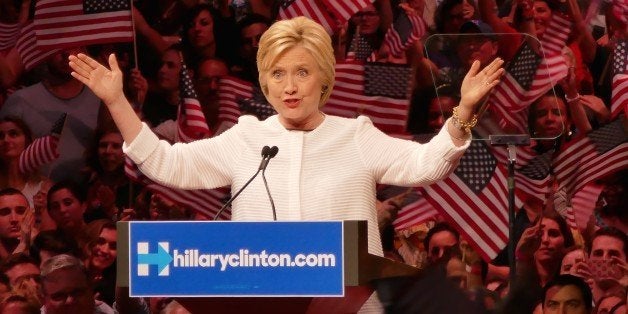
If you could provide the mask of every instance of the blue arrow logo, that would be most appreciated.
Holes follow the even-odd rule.
[[[142,264],[157,265],[159,272],[159,276],[167,276],[169,273],[169,265],[173,258],[168,251],[168,243],[159,242],[158,249],[157,253],[138,253],[138,264]]]

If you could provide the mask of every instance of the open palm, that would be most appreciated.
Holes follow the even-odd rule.
[[[470,110],[475,111],[477,105],[491,90],[495,86],[501,81],[499,79],[505,71],[501,66],[503,65],[503,59],[497,58],[484,68],[485,69],[480,70],[480,62],[476,60],[466,74],[461,86],[461,100],[460,104]]]
[[[124,97],[123,88],[123,75],[118,65],[116,58],[112,53],[109,57],[109,69],[90,57],[84,54],[78,54],[69,56],[69,66],[73,69],[72,76],[87,86],[107,105],[112,104]]]

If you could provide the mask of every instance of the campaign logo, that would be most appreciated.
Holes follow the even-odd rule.
[[[158,276],[169,276],[170,262],[174,259],[169,253],[169,242],[158,242],[157,253],[150,253],[148,242],[138,242],[137,245],[138,260],[137,267],[137,276],[149,276],[150,274],[149,270],[151,265],[156,265],[158,270]]]

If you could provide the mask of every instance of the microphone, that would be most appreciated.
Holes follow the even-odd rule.
[[[265,164],[263,169],[262,170],[262,176],[265,187],[268,195],[272,210],[274,222],[275,221],[277,220],[276,214],[276,210],[274,202],[271,193],[270,193],[265,174],[266,167],[271,159],[277,155],[278,151],[278,147],[274,146],[273,147],[269,149],[268,156],[268,157]]]
[[[220,209],[216,214],[212,220],[216,221],[220,215],[236,198],[253,180],[258,174],[266,168],[268,161],[271,157],[270,157],[271,148],[268,146],[264,146],[261,152],[262,160],[258,169],[256,173],[234,194]]]

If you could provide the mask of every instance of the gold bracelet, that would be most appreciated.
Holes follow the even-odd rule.
[[[452,120],[457,128],[463,131],[464,133],[469,134],[471,133],[471,129],[476,125],[478,121],[477,118],[477,114],[473,115],[470,121],[461,121],[458,114],[458,106],[457,106],[453,108],[452,119]]]

